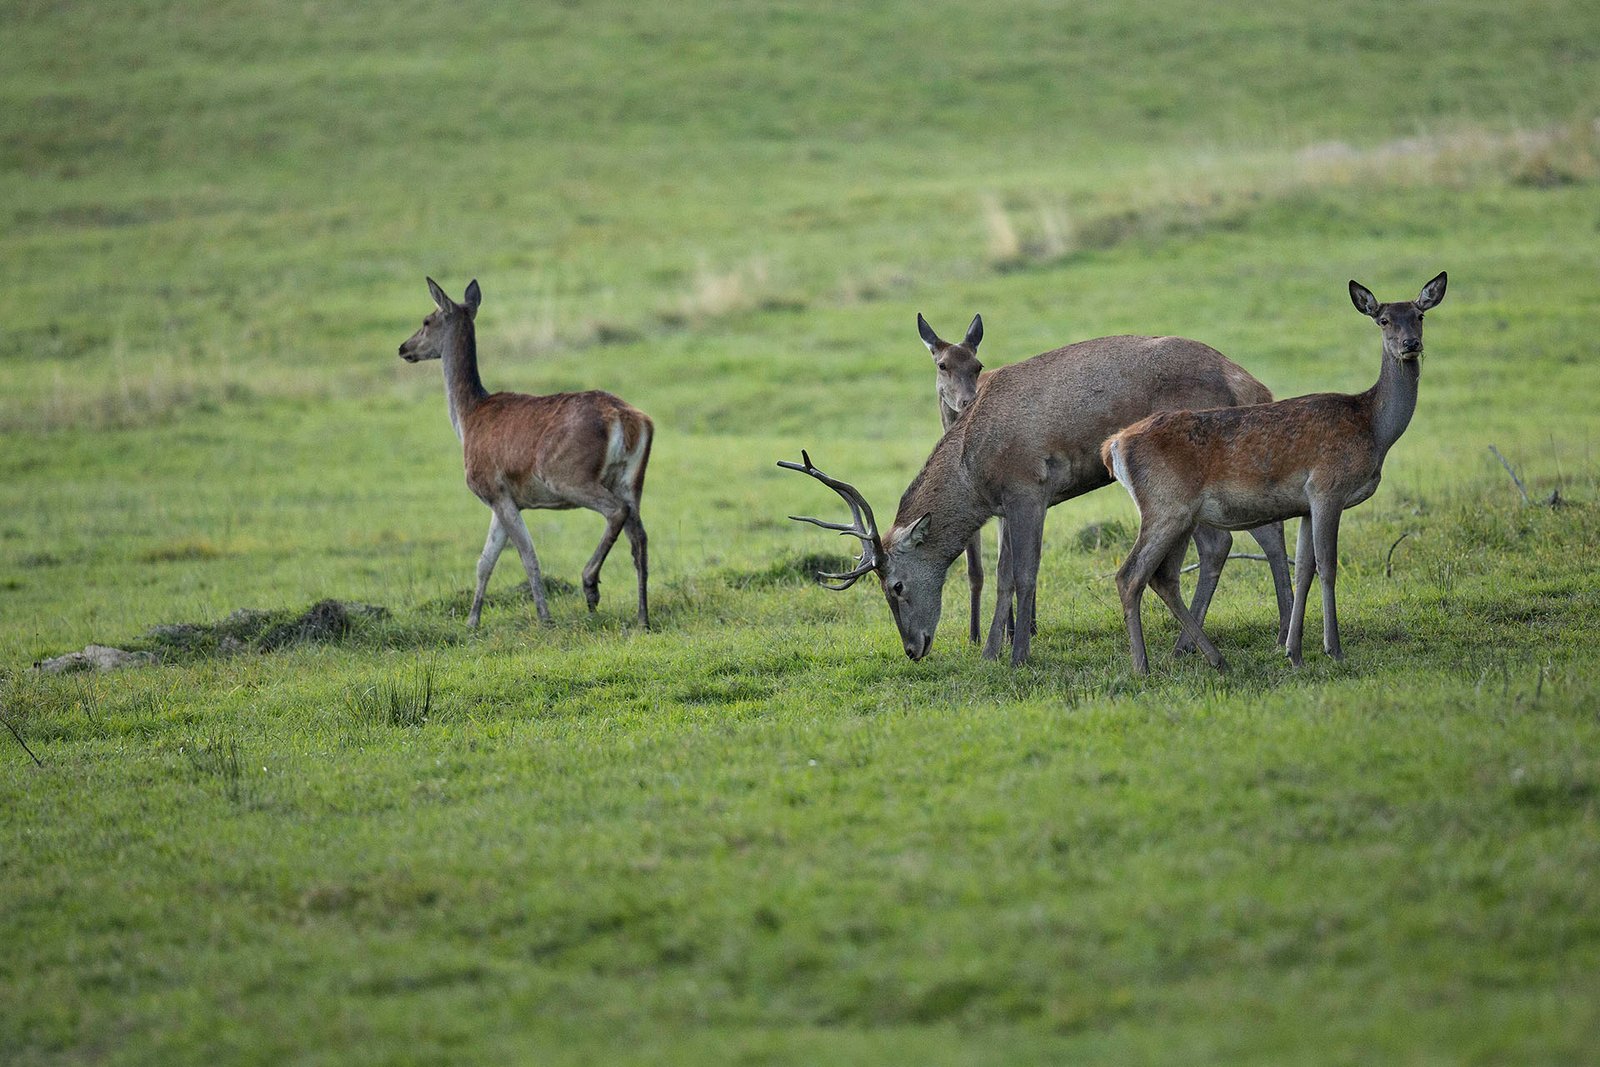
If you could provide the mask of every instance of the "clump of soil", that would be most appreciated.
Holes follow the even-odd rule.
[[[389,617],[389,611],[381,606],[325,598],[301,613],[239,609],[215,623],[172,623],[152,627],[143,638],[161,658],[226,655],[247,651],[271,652],[296,644],[324,644],[340,642],[370,623]]]

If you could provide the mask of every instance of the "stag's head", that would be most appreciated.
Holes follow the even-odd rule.
[[[420,328],[398,348],[400,357],[411,363],[441,358],[447,338],[463,323],[471,324],[481,301],[481,290],[475,278],[469,283],[461,303],[451,300],[433,279],[427,278],[427,286],[436,306],[434,311],[425,317]]]
[[[959,416],[975,398],[983,364],[977,359],[977,350],[983,336],[983,325],[981,315],[975,315],[961,343],[955,345],[945,341],[936,334],[920,312],[917,317],[918,330],[936,365],[938,394],[943,405]]]
[[[816,578],[827,588],[841,591],[869,573],[877,576],[909,659],[921,660],[931,648],[942,607],[942,592],[949,561],[941,562],[924,549],[933,518],[927,513],[908,523],[896,525],[880,537],[871,507],[856,488],[826,475],[812,464],[807,452],[802,451],[802,463],[780,462],[778,466],[807,474],[833,489],[851,507],[851,523],[835,523],[804,516],[790,516],[794,519],[857,538],[862,547],[853,569],[837,573],[819,572]]]
[[[1423,356],[1423,313],[1440,303],[1445,295],[1448,274],[1441,272],[1423,287],[1415,302],[1380,303],[1368,289],[1352,279],[1349,283],[1351,299],[1358,311],[1373,319],[1382,331],[1385,356],[1402,362],[1418,360]]]

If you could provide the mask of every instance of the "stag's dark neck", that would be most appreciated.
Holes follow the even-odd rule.
[[[979,496],[963,462],[963,441],[960,432],[948,432],[936,444],[924,466],[902,495],[895,520],[895,528],[909,527],[927,513],[933,516],[928,536],[919,550],[949,565],[961,554],[974,535],[995,512]]]
[[[464,419],[488,394],[482,383],[478,369],[474,324],[464,316],[444,345],[442,359],[449,415],[458,438],[463,438]]]
[[[1385,351],[1379,379],[1368,393],[1372,409],[1372,430],[1374,441],[1381,455],[1385,455],[1406,430],[1413,416],[1417,404],[1420,375],[1420,359],[1400,360],[1394,358]]]

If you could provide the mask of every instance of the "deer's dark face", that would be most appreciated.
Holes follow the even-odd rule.
[[[984,367],[976,355],[983,336],[983,323],[980,315],[975,315],[961,343],[952,344],[939,337],[920,313],[917,319],[919,334],[936,365],[938,395],[943,406],[958,415],[971,404],[977,392],[979,376]]]
[[[1358,310],[1372,318],[1382,332],[1384,354],[1389,358],[1404,362],[1419,360],[1423,354],[1423,314],[1443,300],[1448,276],[1442,272],[1423,288],[1416,302],[1379,303],[1368,289],[1354,281],[1349,282],[1352,300]]]
[[[980,375],[984,367],[974,352],[963,345],[947,345],[933,354],[937,370],[937,387],[939,396],[943,404],[955,413],[960,414],[971,404],[976,395]]]
[[[441,358],[444,312],[437,309],[425,317],[420,328],[399,347],[399,356],[410,363]]]
[[[942,610],[942,593],[948,566],[940,566],[928,552],[921,551],[930,520],[926,515],[910,528],[892,530],[885,539],[885,563],[879,574],[885,597],[900,635],[906,655],[914,662],[925,657],[931,648]]]
[[[436,309],[425,317],[420,328],[398,348],[400,357],[411,363],[442,358],[447,339],[462,324],[470,326],[481,303],[481,290],[476,279],[470,281],[461,304],[454,301],[429,277],[427,284]]]

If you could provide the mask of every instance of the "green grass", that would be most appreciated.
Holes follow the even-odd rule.
[[[45,766],[0,732],[0,1059],[9,1062],[1576,1062],[1600,1045],[1600,720],[1597,422],[1600,18],[1586,5],[1318,5],[738,5],[680,5],[392,6],[359,12],[276,4],[17,7],[7,14],[0,88],[0,710]],[[1402,299],[1443,268],[1452,288],[1431,319],[1419,411],[1373,500],[1345,517],[1341,541],[1342,665],[1313,652],[1296,672],[1272,649],[1273,605],[1263,566],[1231,563],[1207,623],[1232,669],[1166,657],[1175,627],[1151,606],[1152,678],[1133,678],[1111,579],[1136,518],[1116,488],[1063,505],[1048,521],[1034,659],[1021,670],[984,662],[962,639],[966,591],[957,568],[932,657],[908,664],[876,590],[825,593],[805,577],[838,543],[783,516],[835,506],[820,488],[773,465],[803,448],[888,513],[938,432],[930,366],[912,328],[919,309],[948,334],[981,310],[991,367],[1082,337],[1125,331],[1193,335],[1236,358],[1280,394],[1367,387],[1377,374],[1377,331],[1348,306],[1347,278]],[[607,564],[600,614],[587,614],[574,582],[602,527],[592,513],[530,513],[556,623],[541,629],[506,557],[477,634],[463,624],[486,511],[465,489],[436,374],[393,355],[427,307],[424,273],[454,292],[481,278],[480,352],[491,389],[610,388],[651,413],[659,430],[645,495],[655,631],[633,630],[627,552]],[[163,666],[104,676],[41,677],[27,665],[92,641],[162,652]],[[327,597],[384,607],[314,631],[301,614]],[[1535,502],[1524,507],[1488,445],[1513,462]]]

